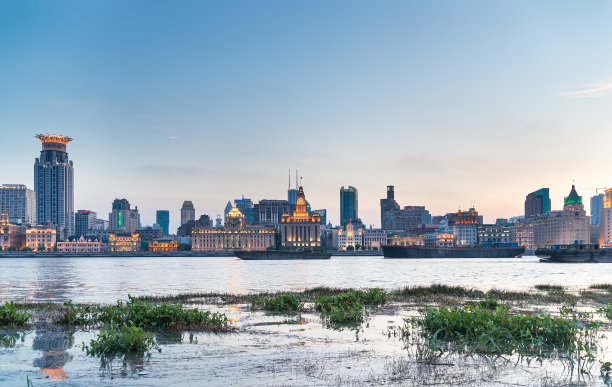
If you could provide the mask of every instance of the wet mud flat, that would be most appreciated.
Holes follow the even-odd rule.
[[[422,315],[424,304],[436,307],[469,305],[487,298],[487,294],[470,288],[466,294],[458,290],[422,288],[401,294],[393,291],[385,304],[366,308],[363,322],[348,324],[334,324],[322,315],[307,296],[301,311],[280,313],[257,308],[249,297],[223,294],[183,295],[151,299],[158,303],[180,302],[186,307],[223,313],[228,317],[230,329],[222,332],[205,332],[194,330],[152,333],[160,350],[152,350],[146,355],[121,354],[109,360],[87,355],[82,347],[98,336],[99,328],[71,327],[53,325],[52,320],[61,310],[61,305],[31,305],[28,309],[33,315],[31,325],[25,328],[0,328],[0,386],[76,385],[269,385],[274,386],[297,385],[465,385],[605,385],[606,379],[600,372],[601,361],[612,359],[612,328],[608,319],[595,312],[611,301],[608,291],[588,289],[538,290],[516,293],[499,291],[493,294],[514,313],[556,313],[568,301],[574,302],[576,309],[592,312],[601,323],[598,333],[608,337],[602,340],[589,374],[570,373],[566,362],[557,358],[526,359],[516,355],[448,352],[433,357],[420,348],[422,344],[393,334],[410,319]]]

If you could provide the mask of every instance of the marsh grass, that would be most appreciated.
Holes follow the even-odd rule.
[[[598,311],[608,319],[608,320],[612,320],[612,303],[608,303],[605,307],[599,309]]]
[[[315,299],[315,309],[321,313],[323,318],[332,324],[361,324],[369,313],[365,310],[365,306],[376,306],[381,305],[387,302],[389,298],[389,294],[383,290],[378,288],[366,290],[351,290],[328,296],[321,296]]]
[[[253,309],[261,309],[275,312],[284,313],[295,312],[303,310],[304,303],[303,296],[295,293],[285,293],[275,296],[265,296],[253,295],[251,298],[251,304]]]
[[[561,292],[565,290],[563,286],[559,285],[547,284],[537,284],[539,285],[535,285],[535,289],[542,291],[552,292]]]
[[[123,325],[120,328],[115,325],[101,329],[96,339],[92,339],[89,345],[83,344],[83,350],[89,356],[99,356],[107,359],[111,359],[118,355],[135,354],[150,354],[150,349],[155,349],[160,350],[154,338],[139,327]]]
[[[612,284],[595,284],[588,287],[591,289],[602,290],[612,293]]]
[[[0,306],[0,327],[7,327],[12,328],[19,327],[23,327],[27,326],[31,315],[26,311],[24,307],[19,307],[12,302],[6,302],[5,304]]]
[[[487,309],[476,303],[460,307],[450,307],[442,306],[438,308],[424,307],[420,317],[404,320],[404,326],[390,332],[417,347],[417,352],[422,358],[435,359],[446,353],[479,354],[497,356],[516,356],[529,362],[534,359],[541,361],[546,358],[556,358],[565,362],[573,375],[575,369],[579,375],[589,372],[594,363],[599,341],[598,330],[601,323],[592,319],[593,314],[575,311],[571,305],[562,306],[559,317],[545,314],[511,314],[508,307],[499,304],[494,310]]]
[[[66,302],[59,318],[54,319],[54,323],[69,326],[93,326],[102,325],[133,326],[151,330],[175,331],[184,330],[194,330],[221,331],[229,329],[229,322],[225,314],[195,309],[184,309],[182,304],[153,304],[148,301],[141,300],[128,296],[128,302],[119,300],[115,305],[75,305],[70,301]]]

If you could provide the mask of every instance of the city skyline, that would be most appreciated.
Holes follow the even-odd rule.
[[[106,2],[85,7],[69,2],[3,4],[0,14],[0,46],[6,55],[0,66],[0,130],[8,146],[3,151],[3,161],[11,163],[0,184],[24,184],[33,189],[32,158],[40,151],[33,134],[49,132],[74,137],[68,152],[75,165],[74,210],[93,210],[105,219],[115,198],[126,198],[142,212],[142,224],[154,224],[157,209],[170,209],[170,229],[177,230],[181,203],[191,199],[198,215],[221,215],[226,202],[244,195],[253,200],[286,198],[286,169],[299,169],[313,209],[326,208],[330,222],[339,224],[338,190],[342,185],[359,188],[359,215],[365,224],[380,225],[379,204],[387,185],[396,186],[398,204],[423,205],[434,215],[475,206],[487,221],[522,214],[526,194],[542,187],[549,187],[553,209],[559,209],[573,181],[585,199],[610,184],[607,167],[611,162],[605,139],[612,124],[612,113],[608,108],[612,95],[612,53],[608,49],[610,3],[564,4],[553,2],[510,4],[479,2],[455,4],[392,2],[377,6],[366,3],[306,4],[271,2],[235,5],[192,3],[182,8],[170,8],[160,2]]]

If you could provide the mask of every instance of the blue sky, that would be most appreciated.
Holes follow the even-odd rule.
[[[0,3],[0,132],[3,144],[1,183],[33,184],[33,162],[41,147],[34,134],[45,131],[74,137],[68,151],[75,164],[75,209],[92,209],[105,218],[115,197],[124,197],[141,210],[143,223],[153,224],[155,209],[171,209],[172,228],[177,226],[182,201],[193,200],[197,213],[220,214],[228,200],[244,195],[256,199],[286,197],[288,168],[300,170],[308,199],[315,208],[326,208],[333,223],[339,220],[339,187],[353,185],[359,189],[359,213],[366,224],[380,224],[378,200],[385,195],[386,185],[395,185],[399,205],[425,205],[436,215],[475,205],[487,221],[522,214],[525,194],[541,187],[550,187],[553,208],[559,208],[573,181],[586,200],[596,188],[612,184],[610,144],[612,125],[612,3],[607,1],[580,2],[402,1],[256,1],[213,2],[109,1],[8,1]]]

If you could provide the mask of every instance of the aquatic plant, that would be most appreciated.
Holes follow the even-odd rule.
[[[64,301],[61,317],[53,319],[53,323],[69,326],[77,326],[92,325],[97,322],[97,314],[95,306],[85,305],[76,305],[70,300],[65,302]]]
[[[89,345],[83,344],[83,349],[88,356],[98,356],[111,358],[117,355],[121,355],[130,353],[143,354],[149,354],[151,349],[159,349],[155,340],[151,335],[145,332],[139,327],[124,325],[119,328],[115,325],[101,329],[96,339],[92,339]]]
[[[25,333],[13,332],[9,333],[0,333],[0,347],[7,348],[13,348],[16,344],[19,339],[22,343],[25,341]]]
[[[612,293],[612,284],[594,284],[588,287],[591,289],[602,290]]]
[[[499,305],[493,310],[485,309],[479,303],[460,307],[450,307],[442,306],[438,308],[425,307],[419,318],[405,319],[405,325],[397,331],[401,337],[407,339],[414,338],[413,332],[418,331],[420,337],[425,339],[425,343],[429,356],[435,357],[447,352],[455,352],[468,354],[507,355],[516,355],[529,361],[534,358],[539,359],[556,357],[568,363],[571,371],[576,369],[581,373],[588,372],[593,364],[599,338],[597,334],[600,323],[592,320],[592,314],[575,311],[570,304],[561,308],[559,317],[543,314],[510,314],[507,307]]]
[[[601,314],[605,315],[607,319],[612,320],[612,303],[610,303],[605,306],[606,307],[601,308],[598,310]]]
[[[4,305],[0,306],[0,327],[23,327],[27,325],[31,315],[26,312],[25,308],[19,308],[12,302],[6,302]]]
[[[537,290],[550,292],[551,291],[564,291],[564,287],[560,285],[546,284],[539,284],[535,285],[535,287]]]
[[[216,331],[228,329],[229,323],[225,314],[221,313],[213,313],[209,311],[201,311],[197,309],[184,309],[182,304],[166,304],[156,305],[128,296],[128,301],[126,302],[119,300],[116,305],[109,305],[100,307],[97,316],[98,321],[105,324],[129,325],[147,329],[170,330],[183,330],[192,329]]]
[[[444,295],[458,297],[473,297],[476,291],[459,286],[451,286],[443,284],[434,284],[430,286],[423,286],[405,287],[393,292],[394,295],[405,297],[423,297]]]
[[[355,324],[363,322],[364,318],[367,313],[364,310],[364,305],[374,306],[384,304],[389,298],[388,293],[381,289],[375,288],[367,290],[351,290],[331,296],[326,296],[318,297],[315,301],[315,309],[321,312],[324,318],[328,319],[330,323],[343,324]]]
[[[251,298],[251,304],[254,309],[262,309],[277,312],[293,312],[302,310],[304,302],[302,296],[294,293],[284,293],[276,296],[265,296],[253,295]]]
[[[485,299],[484,299],[477,302],[477,306],[478,305],[482,308],[491,310],[495,310],[500,304],[498,300],[486,294]]]

